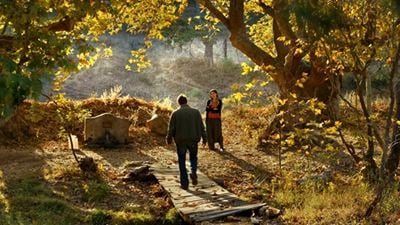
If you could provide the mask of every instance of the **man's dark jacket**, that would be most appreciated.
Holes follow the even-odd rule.
[[[167,142],[170,143],[172,142],[172,137],[176,143],[189,143],[194,142],[198,143],[202,137],[204,143],[206,143],[207,137],[206,139],[206,134],[204,125],[199,110],[192,108],[186,104],[182,104],[177,110],[175,110],[172,114],[170,118],[167,137]]]

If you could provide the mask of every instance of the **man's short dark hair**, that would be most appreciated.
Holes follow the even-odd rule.
[[[179,105],[187,104],[187,97],[183,94],[179,95],[177,98],[177,102],[178,100]]]

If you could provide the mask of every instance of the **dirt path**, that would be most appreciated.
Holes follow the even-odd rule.
[[[65,199],[84,208],[97,207],[108,209],[116,209],[131,204],[150,209],[152,204],[161,204],[168,208],[173,206],[164,198],[159,199],[162,191],[157,183],[126,183],[121,178],[124,174],[124,165],[132,161],[149,162],[147,163],[160,162],[168,164],[178,164],[174,145],[168,146],[164,144],[164,137],[150,136],[148,137],[135,137],[133,143],[120,148],[107,149],[99,148],[95,149],[82,146],[82,153],[95,159],[99,166],[102,179],[107,182],[111,190],[111,196],[96,205],[90,206],[79,202],[79,197],[70,186],[76,186],[76,182],[82,182],[76,166],[73,156],[66,143],[59,141],[49,141],[40,143],[24,142],[8,145],[0,145],[0,167],[4,180],[11,182],[29,176],[42,176],[55,191],[64,193]],[[206,148],[199,147],[199,169],[211,179],[218,181],[224,188],[244,199],[260,199],[258,190],[260,182],[271,178],[275,165],[272,156],[248,146],[238,143],[227,137],[224,152],[211,151]],[[229,217],[223,221],[211,223],[214,224],[233,224],[238,225],[251,224],[248,218]],[[211,224],[207,221],[201,224]]]

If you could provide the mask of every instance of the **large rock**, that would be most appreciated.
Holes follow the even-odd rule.
[[[168,123],[169,119],[163,116],[157,115],[159,114],[154,114],[151,119],[147,120],[147,127],[153,132],[160,135],[165,136],[167,133],[168,127]]]
[[[139,107],[136,112],[136,118],[134,118],[134,124],[137,128],[138,127],[146,126],[147,120],[151,118],[152,115],[151,112],[143,107]]]
[[[84,122],[84,140],[87,144],[102,145],[109,147],[122,144],[127,144],[128,141],[130,122],[128,119],[117,117],[109,113],[104,113],[94,117],[86,118]]]

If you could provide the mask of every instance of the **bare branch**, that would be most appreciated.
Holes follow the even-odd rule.
[[[341,129],[338,129],[339,134],[343,144],[344,144],[347,150],[352,157],[355,162],[355,163],[359,163],[361,160],[359,156],[357,155],[353,145],[350,144],[346,141],[342,132]]]

